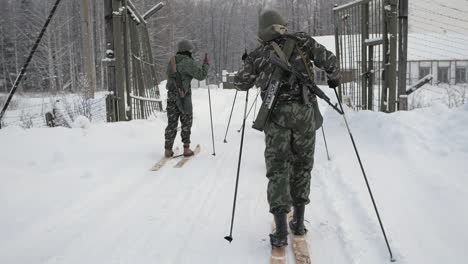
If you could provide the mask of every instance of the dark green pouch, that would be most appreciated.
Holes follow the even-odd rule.
[[[323,117],[320,111],[317,99],[315,97],[313,101],[312,99],[312,104],[314,111],[315,126],[315,130],[318,130],[323,124]]]

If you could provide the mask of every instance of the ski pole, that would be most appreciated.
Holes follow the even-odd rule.
[[[245,115],[245,119],[249,117],[248,116],[250,115],[252,109],[256,103],[258,99],[258,95],[260,94],[260,90],[258,91],[253,103],[252,104],[246,116]],[[238,133],[242,131],[240,130],[245,126],[240,126],[242,127],[238,130],[237,131]]]
[[[227,143],[227,140],[226,139],[230,124],[233,112],[234,107],[235,105],[236,99],[238,92],[237,88],[235,94],[234,99],[232,105],[231,113],[230,114],[229,119],[226,130],[224,139],[224,143]]]
[[[224,239],[225,239],[231,243],[233,239],[232,236],[233,228],[235,213],[237,196],[239,179],[242,154],[244,137],[245,131],[245,122],[247,118],[247,114],[246,116],[247,111],[249,92],[247,89],[246,96],[244,112],[243,126],[241,138],[240,148],[239,155],[237,172],[235,188],[233,206],[231,223],[230,232],[229,236],[225,236]]]
[[[323,123],[322,126],[322,132],[324,140],[326,150],[328,161],[329,161],[331,160],[329,154],[327,143],[324,130]]]
[[[387,248],[389,252],[390,256],[390,260],[391,262],[395,262],[396,261],[393,256],[387,237],[384,228],[383,224],[381,220],[380,215],[371,190],[365,171],[362,163],[352,134],[350,129],[349,124],[343,109],[342,104],[338,95],[336,88],[333,88],[334,91],[338,101],[346,126],[352,142],[356,155],[360,165],[361,170],[363,174],[368,191],[373,204],[374,209],[380,225],[381,230],[385,240]]]
[[[0,113],[0,122],[3,117],[17,89],[23,78],[32,59],[50,23],[61,1],[62,0],[57,0],[53,6],[49,15],[33,46],[27,59],[15,81],[6,101]],[[0,130],[1,128],[1,121],[0,123]]]
[[[210,113],[211,128],[212,136],[212,141],[213,151],[212,155],[214,156],[216,155],[215,150],[214,134],[213,125],[212,112],[211,101],[210,88],[208,84],[209,105]],[[205,56],[206,58],[206,55]]]

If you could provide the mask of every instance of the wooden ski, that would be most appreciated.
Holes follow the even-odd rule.
[[[184,157],[178,162],[174,165],[174,168],[180,168],[184,166],[191,158],[198,154],[201,150],[201,148],[199,144],[195,147],[194,154],[194,155],[188,157]]]
[[[293,250],[295,256],[296,262],[296,264],[311,264],[311,260],[309,252],[309,247],[307,239],[307,234],[305,235],[300,236],[294,235],[291,231],[291,238]],[[293,216],[292,212],[291,214],[288,214],[288,222],[292,221]]]
[[[278,248],[279,247],[272,247],[271,256],[271,264],[287,264],[287,254],[286,252],[287,246],[286,246]],[[273,221],[272,228],[272,233],[274,233],[276,229],[275,223]]]
[[[168,161],[174,158],[172,157],[163,157],[156,163],[152,166],[151,171],[157,171],[161,169],[166,163]],[[178,146],[173,153],[178,153],[179,149]],[[175,156],[177,155],[175,154],[174,154]]]

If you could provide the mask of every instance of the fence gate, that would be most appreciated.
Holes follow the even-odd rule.
[[[130,0],[106,0],[105,4],[106,20],[106,41],[107,45],[106,60],[108,63],[108,90],[111,92],[107,99],[107,104],[108,121],[122,121],[134,119],[144,119],[151,115],[154,111],[161,111],[162,107],[156,74],[155,65],[153,59],[148,31],[146,23],[146,20],[164,5],[159,4],[145,14],[141,15]]]
[[[339,94],[350,97],[352,107],[356,110],[374,110],[388,112],[394,112],[397,108],[404,109],[405,92],[406,87],[398,89],[403,96],[398,97],[397,84],[397,44],[398,36],[397,32],[398,0],[361,0],[334,7],[336,54],[339,60],[341,69],[343,73],[342,83],[339,88]],[[402,85],[406,85],[406,68],[402,67],[401,78],[405,79]],[[405,41],[403,33],[399,41]],[[406,50],[405,46],[401,47]]]

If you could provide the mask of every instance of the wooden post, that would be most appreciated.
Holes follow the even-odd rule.
[[[399,35],[398,42],[399,46],[398,49],[399,53],[398,60],[398,87],[399,101],[398,110],[408,110],[408,99],[406,93],[407,58],[408,36],[408,0],[400,0],[399,7]]]
[[[113,16],[113,0],[105,0],[104,4],[105,26],[105,33],[106,53],[106,57],[105,61],[107,65],[107,90],[109,91],[110,95],[107,96],[106,100],[107,122],[114,122],[118,120],[117,104],[115,99],[116,97],[115,67],[114,37]]]
[[[396,70],[397,58],[397,8],[398,0],[384,0],[383,9],[384,31],[383,29],[384,49],[383,49],[385,76],[382,94],[382,111],[394,112],[396,108],[396,83],[397,74]]]
[[[123,68],[124,66],[123,72],[125,76],[125,81],[126,87],[125,85],[126,99],[126,114],[127,120],[133,120],[132,107],[132,100],[131,96],[132,90],[132,81],[130,77],[131,76],[130,71],[131,64],[132,58],[132,53],[129,47],[129,31],[131,31],[129,23],[134,23],[129,19],[128,12],[128,0],[122,0],[125,10],[122,14],[122,25],[123,49],[123,53],[122,58],[124,59],[123,64]]]
[[[94,36],[93,23],[91,15],[89,0],[81,0],[81,11],[82,33],[83,57],[84,76],[86,81],[85,82],[85,92],[86,98],[94,98],[94,95],[96,87],[96,69],[95,65],[94,44]]]
[[[126,89],[125,66],[125,58],[124,53],[123,38],[124,24],[123,22],[127,15],[124,6],[123,0],[113,0],[113,23],[114,31],[115,63],[116,92],[118,108],[118,121],[124,121],[128,120],[126,114],[126,106],[125,102],[126,96]]]
[[[125,79],[124,60],[125,61],[123,43],[123,17],[126,16],[122,0],[105,0],[105,18],[106,22],[105,26],[106,32],[106,59],[108,70],[108,90],[111,94],[108,96],[107,100],[108,122],[124,121],[127,120],[125,100],[126,99],[125,90],[126,83]]]

